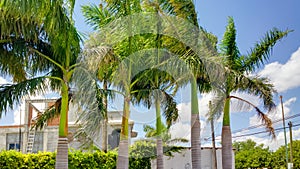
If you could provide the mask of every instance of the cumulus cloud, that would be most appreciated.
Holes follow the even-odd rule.
[[[282,64],[278,62],[274,62],[266,65],[263,70],[259,73],[260,75],[265,77],[269,77],[271,81],[274,85],[278,92],[283,92],[300,86],[300,71],[299,67],[300,59],[300,46],[297,51],[293,53],[288,61],[284,64]]]
[[[190,123],[184,122],[178,122],[171,126],[170,131],[170,132],[172,139],[179,138],[184,138],[188,140],[190,140],[191,136],[191,127]],[[206,122],[204,120],[200,120],[201,128],[201,134],[200,132],[201,138],[202,138],[208,130],[207,130],[206,126]]]

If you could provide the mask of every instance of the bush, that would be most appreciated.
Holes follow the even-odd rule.
[[[13,169],[20,168],[41,169],[39,168],[48,169],[53,169],[55,165],[55,154],[53,153],[48,152],[35,154],[23,154],[19,152],[15,151],[2,151],[0,154],[0,168],[3,169]]]
[[[3,169],[45,169],[51,169],[55,168],[55,159],[56,153],[48,152],[40,152],[36,154],[24,154],[20,152],[14,151],[0,151],[0,168]],[[73,151],[69,153],[69,169],[112,169],[116,168],[117,152],[113,151],[108,151],[110,152],[105,153],[101,151],[96,151],[92,153],[90,152]],[[150,158],[144,158],[134,157],[130,159],[130,169],[151,168]]]

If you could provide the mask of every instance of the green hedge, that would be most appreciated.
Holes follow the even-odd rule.
[[[23,169],[27,168],[34,169],[53,169],[55,165],[55,153],[47,152],[42,152],[35,154],[23,154],[19,152],[15,151],[0,151],[0,169]],[[69,152],[69,169],[81,169],[79,168],[85,169],[89,168],[93,169],[112,169],[116,168],[116,164],[117,152],[113,151],[106,153],[99,151],[93,152],[93,153],[77,151]],[[133,157],[130,160],[130,169],[146,169],[151,168],[150,163],[150,158],[141,158]]]

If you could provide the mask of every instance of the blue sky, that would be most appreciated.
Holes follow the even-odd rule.
[[[278,0],[269,1],[253,0],[249,1],[231,0],[225,1],[209,0],[205,1],[196,1],[196,6],[198,13],[199,21],[201,26],[221,39],[225,30],[228,16],[232,16],[235,22],[237,31],[237,40],[238,46],[242,54],[246,54],[249,49],[254,46],[254,43],[260,40],[266,32],[274,27],[284,30],[289,29],[294,30],[274,47],[270,60],[256,73],[269,77],[278,91],[275,101],[279,107],[279,95],[283,95],[284,106],[287,117],[300,113],[299,107],[300,85],[300,27],[300,17],[299,12],[300,1],[296,0],[288,0],[284,1]],[[232,113],[231,119],[233,131],[246,128],[253,125],[258,124],[254,117],[255,113],[254,111],[239,113]],[[138,107],[132,107],[132,118],[136,121],[135,130],[140,132],[144,123],[153,123],[154,115],[153,111]],[[237,141],[242,141],[248,138],[254,139],[258,142],[268,144],[274,149],[283,144],[283,134],[281,129],[277,134],[277,140],[273,141],[265,134],[255,135],[234,139]],[[99,0],[85,0],[76,2],[75,15],[75,23],[81,33],[89,33],[91,30],[84,22],[80,9],[81,4],[95,3],[99,3]],[[172,134],[179,137],[189,137],[188,125],[189,115],[182,113],[181,117],[181,121],[172,128]],[[190,102],[188,89],[182,89],[178,95],[180,103],[178,107],[181,111],[188,112]],[[210,138],[210,128],[206,123],[204,117],[202,117],[202,143],[208,146],[210,142],[203,138]],[[210,95],[199,96],[200,104],[200,113],[204,115],[207,111],[207,103],[210,98]],[[8,113],[7,116],[0,120],[0,124],[12,124],[14,121],[13,113]],[[262,128],[252,130],[245,130],[238,133],[232,132],[236,136],[265,130]],[[281,111],[279,108],[277,112],[270,115],[274,120],[281,118]],[[293,133],[295,139],[300,139],[300,129],[295,127]],[[219,122],[215,124],[216,135],[219,137],[221,124]],[[289,119],[295,124],[300,124],[300,117]],[[244,96],[258,103],[257,98],[250,96]],[[275,128],[281,128],[283,123],[275,123]],[[120,109],[123,105],[114,105],[115,109]],[[144,136],[140,134],[139,137]]]
[[[276,98],[277,105],[279,105],[279,95],[282,95],[285,103],[285,110],[286,116],[297,114],[299,114],[299,102],[298,97],[300,93],[300,81],[299,77],[300,73],[299,69],[300,61],[300,48],[300,16],[298,12],[300,3],[300,1],[295,0],[279,1],[281,0],[267,1],[258,1],[260,0],[244,1],[235,0],[223,1],[210,0],[208,1],[198,1],[196,2],[200,24],[209,31],[216,35],[221,39],[225,29],[227,18],[228,16],[232,16],[235,21],[237,32],[237,38],[238,46],[242,54],[247,52],[250,48],[254,46],[254,43],[261,39],[266,32],[274,27],[284,30],[288,29],[295,30],[282,40],[274,47],[272,55],[264,68],[263,66],[259,72],[259,73],[270,78],[277,88],[278,94]],[[250,125],[254,112],[248,113],[232,113],[232,130],[245,128]],[[269,142],[265,141],[270,138],[262,135],[255,135],[250,137],[262,143],[266,143],[271,144],[275,147],[282,144],[283,140],[282,130],[278,134],[277,141]],[[281,117],[281,111],[277,111],[276,115],[271,114],[274,120]],[[297,117],[290,120],[295,124],[300,123],[300,118]],[[299,139],[299,131],[295,127],[294,137]],[[282,127],[282,123],[275,123],[275,128]],[[291,55],[298,50],[298,52],[292,59]],[[238,142],[249,137],[238,138]],[[250,133],[256,132],[252,130],[248,132]],[[240,132],[235,135],[241,134]],[[263,129],[258,130],[262,131]]]

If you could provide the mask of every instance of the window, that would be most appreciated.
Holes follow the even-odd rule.
[[[12,143],[8,144],[8,150],[15,150],[19,151],[20,149],[20,144],[18,143]]]
[[[18,133],[7,133],[6,137],[7,149],[8,150],[15,150],[19,151],[21,147],[20,148],[20,144],[23,144],[22,143],[22,142],[20,143],[20,138],[21,140],[22,140],[22,136],[21,134],[21,138],[20,137],[20,134]]]

